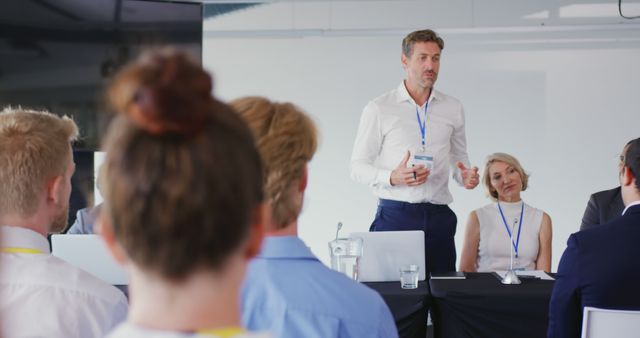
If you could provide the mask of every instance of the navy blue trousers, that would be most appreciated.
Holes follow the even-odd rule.
[[[375,218],[369,231],[388,231],[421,230],[425,233],[425,258],[427,277],[430,272],[442,272],[455,271],[456,252],[454,238],[456,230],[457,218],[454,212],[446,205],[440,205],[428,203],[411,203],[381,199],[379,203]]]

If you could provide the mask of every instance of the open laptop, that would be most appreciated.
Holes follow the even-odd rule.
[[[86,271],[112,285],[128,285],[128,276],[125,269],[117,263],[108,251],[106,246],[98,235],[84,234],[79,235],[59,234],[61,235],[51,235],[52,254],[76,267]]]
[[[358,268],[358,280],[362,282],[378,282],[399,281],[400,277],[399,269],[402,265],[409,264],[415,264],[419,266],[419,280],[426,280],[425,261],[424,231],[381,231],[379,232],[357,232],[349,234],[351,238],[358,237],[363,239],[363,254],[359,261]]]

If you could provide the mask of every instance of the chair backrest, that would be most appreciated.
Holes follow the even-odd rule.
[[[619,338],[631,338],[640,336],[640,311],[603,309],[592,307],[585,307],[583,315],[582,332],[581,338],[608,338],[612,337]]]

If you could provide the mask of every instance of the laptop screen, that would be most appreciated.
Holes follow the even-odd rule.
[[[360,259],[358,266],[358,280],[362,282],[378,282],[399,281],[400,277],[399,269],[402,265],[411,264],[419,265],[419,280],[426,280],[425,261],[424,236],[424,231],[381,231],[379,232],[361,232],[351,233],[350,237],[354,238],[358,237],[363,239],[363,255]]]
[[[98,235],[90,235],[86,234],[80,235],[51,235],[52,254],[76,267],[86,271],[108,283],[114,285],[128,285],[128,276],[126,270],[116,262],[109,252],[105,244]]]

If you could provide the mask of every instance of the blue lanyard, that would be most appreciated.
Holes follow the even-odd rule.
[[[418,107],[416,104],[416,114],[419,127],[421,135],[421,139],[423,150],[425,146],[426,128],[426,122],[428,105],[428,101],[425,103],[424,120],[421,120],[419,113]]]
[[[515,250],[516,258],[518,257],[518,251],[520,235],[522,227],[523,221],[524,202],[522,202],[521,212],[520,217],[520,223],[518,228],[518,232],[517,239],[515,243],[513,241],[512,235],[507,222],[504,215],[499,202],[497,202],[500,214],[502,218],[503,222],[511,240],[512,245],[513,245]]]

